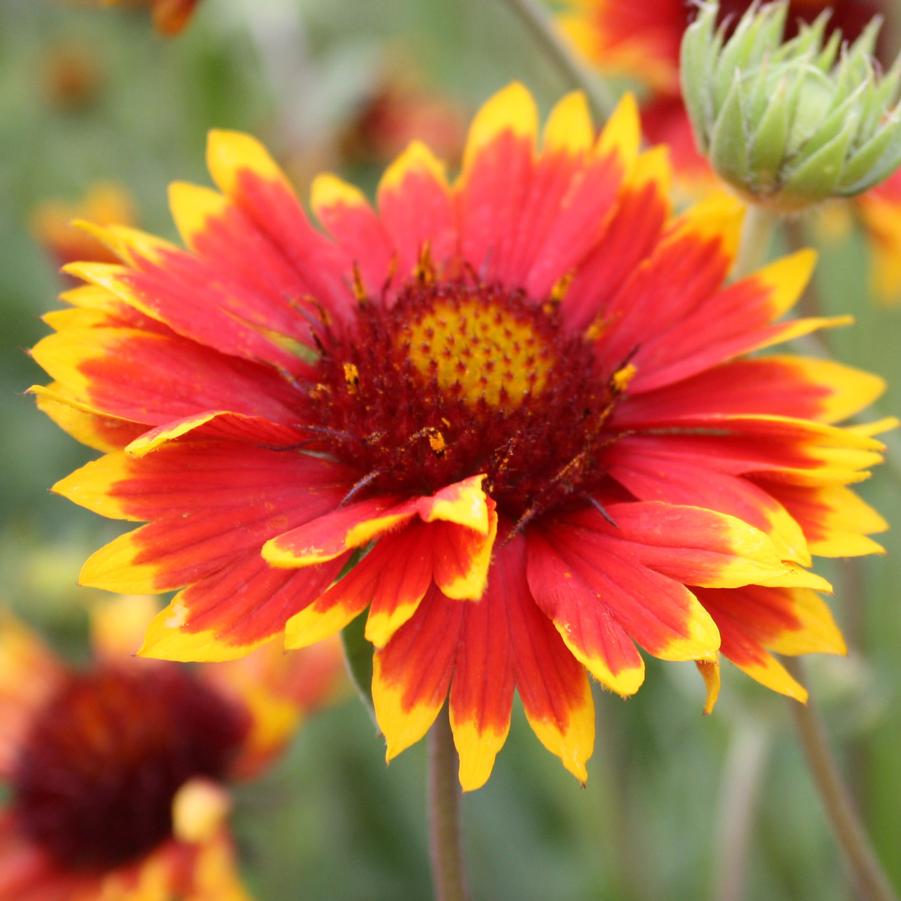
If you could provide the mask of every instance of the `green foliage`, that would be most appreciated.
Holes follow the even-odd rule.
[[[21,392],[43,378],[24,351],[46,331],[39,318],[62,286],[28,233],[28,217],[38,201],[59,195],[74,201],[96,179],[118,179],[133,192],[146,228],[172,234],[165,208],[165,185],[176,178],[207,182],[202,165],[205,132],[214,125],[254,130],[285,157],[310,147],[352,109],[386,57],[419,67],[423,80],[471,107],[513,77],[525,80],[545,104],[568,88],[499,3],[437,0],[204,0],[187,33],[172,42],[157,38],[139,12],[27,0],[0,2],[0,295],[1,508],[4,519],[0,549],[1,594],[74,660],[86,653],[85,605],[94,595],[74,587],[80,562],[90,550],[113,537],[112,525],[46,492],[53,482],[93,455],[50,424]],[[631,901],[709,897],[722,832],[724,763],[742,716],[768,732],[769,747],[750,848],[746,901],[847,901],[844,872],[786,721],[784,702],[726,666],[723,695],[713,716],[701,717],[703,690],[692,665],[650,663],[646,687],[630,702],[599,694],[598,740],[585,790],[540,746],[517,708],[510,735],[487,788],[464,799],[468,857],[477,898]],[[310,719],[279,766],[237,795],[236,826],[247,879],[261,901],[419,899],[431,896],[424,819],[423,747],[414,747],[385,768],[383,740],[355,697]],[[895,879],[901,879],[896,817],[901,798],[899,677],[901,546],[897,534],[887,536],[888,557],[834,568],[836,614],[855,637],[852,658],[815,660],[809,675],[860,795],[863,814]],[[867,248],[855,240],[826,254],[817,278],[829,313],[854,312],[859,325],[830,335],[841,359],[882,373],[891,385],[884,409],[901,410],[900,314],[872,307],[866,292]],[[842,186],[859,187],[892,158],[895,133],[872,129],[895,96],[901,72],[897,67],[867,88],[866,102],[857,108],[858,132],[873,135],[839,154],[828,113],[803,126],[825,159],[843,159]],[[767,189],[782,185],[781,159],[771,148],[797,142],[799,85],[771,74],[747,95],[759,128],[745,140],[746,162]],[[104,77],[90,105],[68,112],[48,105],[39,88],[47,53],[63,41],[87,46]],[[691,57],[698,70],[686,84],[695,116],[709,124],[730,102],[731,78],[716,96],[702,86],[714,77],[712,58]],[[887,472],[879,471],[863,491],[891,522],[901,521],[901,493]],[[830,72],[837,53],[810,32],[804,38],[811,67]],[[866,66],[862,50],[841,71],[847,101]],[[730,52],[730,67],[746,66],[758,50],[745,45]],[[362,617],[347,629],[348,648],[359,652]],[[761,42],[776,31],[775,18],[757,26]],[[347,173],[371,181],[372,168]],[[728,49],[714,31],[704,39]],[[723,132],[718,152],[734,137]],[[791,178],[808,177],[798,164]]]

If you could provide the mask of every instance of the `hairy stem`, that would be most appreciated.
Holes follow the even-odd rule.
[[[615,97],[603,80],[588,71],[575,54],[573,50],[556,29],[548,10],[535,0],[504,0],[528,28],[549,59],[553,62],[566,79],[584,92],[598,118],[606,118],[615,107]]]
[[[747,210],[738,254],[733,267],[732,274],[736,279],[748,276],[765,262],[778,219],[774,214],[761,206],[750,205]]]
[[[468,901],[469,895],[463,863],[459,813],[460,791],[457,775],[457,757],[447,714],[441,712],[428,735],[428,806],[431,862],[436,901]]]
[[[872,847],[867,834],[856,812],[850,792],[843,781],[829,746],[823,724],[812,701],[804,705],[790,700],[791,711],[800,742],[806,757],[812,779],[822,802],[834,835],[852,872],[860,897],[873,901],[899,901]],[[803,675],[798,660],[786,660],[786,666],[797,679]]]

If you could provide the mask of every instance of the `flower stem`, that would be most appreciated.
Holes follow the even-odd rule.
[[[505,0],[506,3],[529,29],[547,56],[560,71],[566,79],[584,92],[597,116],[603,119],[611,113],[615,105],[615,97],[604,81],[590,73],[577,57],[569,45],[556,29],[548,12],[535,0]]]
[[[442,712],[438,717],[428,736],[428,802],[431,862],[436,901],[468,901],[469,896],[462,856],[459,814],[460,790],[457,775],[457,757],[453,742],[448,716]]]
[[[739,250],[731,273],[736,280],[750,274],[765,262],[777,220],[774,214],[761,206],[752,204],[747,207]]]
[[[812,701],[805,705],[792,701],[790,705],[797,732],[809,766],[812,779],[820,797],[837,842],[845,855],[861,897],[873,901],[899,901],[873,849],[855,810],[849,790],[843,782],[834,758],[829,748],[823,724]],[[801,677],[802,670],[798,660],[785,660],[786,668],[797,678]]]

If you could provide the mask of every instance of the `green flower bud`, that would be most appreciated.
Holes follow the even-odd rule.
[[[718,2],[706,0],[684,35],[681,50],[681,87],[698,146],[719,175],[752,201],[786,211],[798,210],[829,197],[857,195],[886,178],[901,164],[901,57],[884,75],[872,55],[882,20],[875,18],[851,46],[843,45],[837,31],[825,41],[828,10],[791,40],[782,43],[788,5],[785,1],[749,8],[728,38],[725,24],[717,27]]]

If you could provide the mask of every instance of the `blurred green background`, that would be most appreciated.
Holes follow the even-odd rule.
[[[83,556],[115,534],[115,527],[47,492],[48,485],[94,455],[68,438],[35,410],[24,389],[43,378],[25,352],[47,330],[39,320],[62,286],[54,264],[28,233],[34,208],[48,198],[77,201],[95,180],[118,180],[132,193],[142,226],[171,236],[164,191],[170,179],[204,180],[204,137],[209,126],[241,127],[262,137],[304,183],[318,168],[339,169],[371,188],[384,151],[367,132],[367,100],[393,78],[441,96],[466,115],[487,95],[513,78],[523,79],[546,105],[568,87],[501,2],[462,0],[203,0],[189,28],[174,41],[158,37],[142,12],[34,0],[3,0],[0,7],[0,375],[1,598],[74,658],[85,651],[87,592],[73,587]],[[650,664],[647,684],[629,704],[599,693],[598,745],[584,789],[534,739],[519,712],[488,787],[464,800],[466,850],[477,899],[742,899],[845,901],[852,894],[795,741],[785,702],[726,666],[724,691],[714,716],[701,717],[702,690],[692,666]],[[419,899],[431,896],[424,814],[424,752],[421,744],[385,768],[383,744],[362,705],[348,701],[311,719],[283,760],[264,780],[239,790],[236,823],[247,879],[259,899]],[[901,803],[899,676],[901,550],[896,532],[887,535],[888,557],[820,568],[837,585],[834,608],[853,645],[848,659],[811,659],[807,674],[878,850],[896,882],[901,882],[898,813]],[[825,250],[817,278],[830,312],[854,312],[858,325],[828,337],[840,359],[880,372],[891,385],[882,410],[901,410],[901,309],[876,309],[867,296],[867,249],[860,235]],[[899,481],[884,467],[862,491],[891,521],[901,520]],[[749,816],[746,870],[736,863],[732,836]]]

